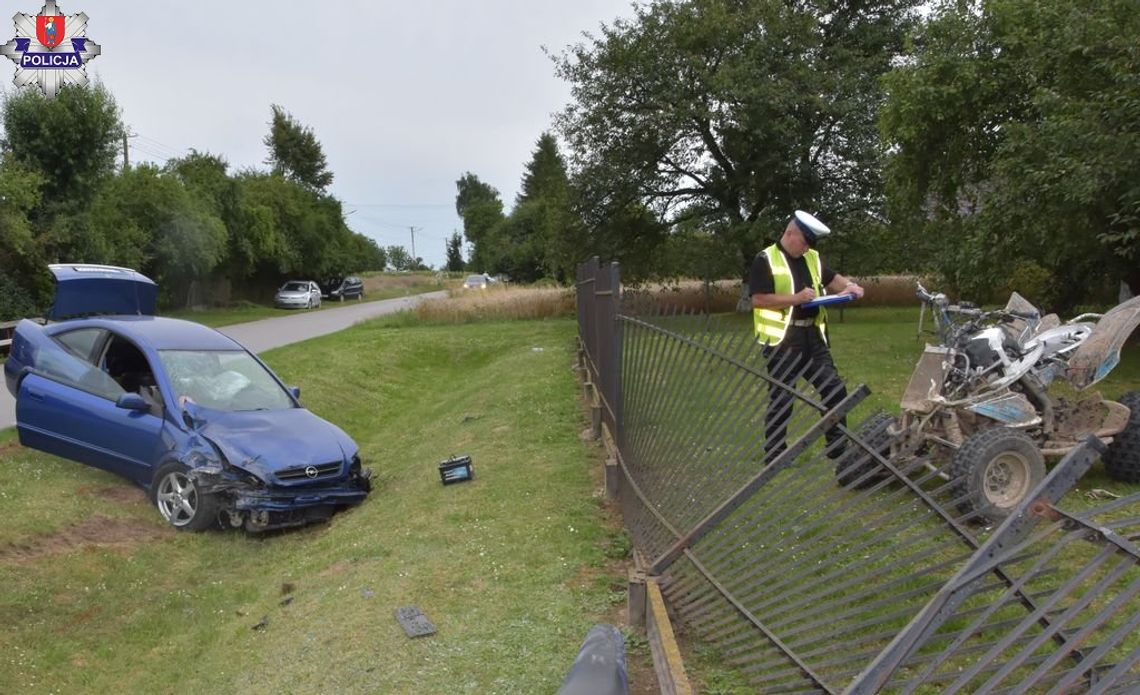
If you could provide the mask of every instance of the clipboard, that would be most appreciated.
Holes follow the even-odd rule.
[[[799,305],[800,308],[811,308],[844,303],[855,300],[855,296],[850,294],[839,294],[837,295],[828,295],[818,298],[806,303]]]

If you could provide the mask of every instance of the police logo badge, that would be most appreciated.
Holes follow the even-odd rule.
[[[84,65],[101,54],[101,47],[86,36],[88,17],[85,13],[64,16],[54,0],[47,0],[38,16],[18,13],[13,18],[17,36],[0,47],[0,54],[9,58],[17,65],[14,83],[18,87],[36,85],[46,97],[53,98],[65,85],[85,86],[90,82]]]

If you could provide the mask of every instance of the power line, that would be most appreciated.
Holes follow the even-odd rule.
[[[356,207],[378,207],[401,208],[447,208],[454,207],[454,203],[361,203],[347,202],[344,204]]]

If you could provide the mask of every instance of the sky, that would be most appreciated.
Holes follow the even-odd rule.
[[[632,17],[631,0],[470,0],[275,2],[56,0],[62,14],[88,14],[87,37],[101,46],[102,54],[90,62],[87,71],[114,95],[130,133],[129,160],[158,162],[196,150],[223,156],[233,169],[266,168],[264,139],[275,103],[316,133],[335,179],[328,192],[343,202],[348,226],[385,246],[400,245],[411,251],[414,232],[415,254],[436,268],[444,264],[446,238],[463,227],[454,207],[456,179],[469,170],[499,190],[509,210],[536,142],[570,98],[569,85],[557,78],[543,47],[556,54],[619,17]],[[14,12],[39,14],[43,1],[16,0],[5,5]],[[0,64],[0,84],[11,90],[15,64]]]

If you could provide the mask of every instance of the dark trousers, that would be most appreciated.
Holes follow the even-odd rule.
[[[830,410],[840,403],[847,395],[845,386],[837,371],[828,348],[817,327],[801,327],[791,326],[779,346],[764,348],[768,375],[794,389],[801,372],[819,394],[824,406]],[[766,460],[770,461],[786,449],[787,425],[795,398],[791,391],[770,384],[770,398],[765,418],[765,442]],[[840,442],[844,436],[836,426],[825,432],[828,457],[837,458],[842,454],[843,446]],[[845,417],[840,424],[846,425]]]

